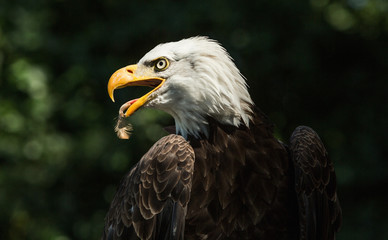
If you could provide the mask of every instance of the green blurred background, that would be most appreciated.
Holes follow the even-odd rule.
[[[342,230],[336,239],[388,239],[388,158],[388,96],[388,0],[344,0],[340,1],[318,0],[302,1],[278,0],[236,1],[118,1],[113,0],[81,1],[53,0],[1,0],[0,5],[0,239],[52,239],[57,240],[80,239],[99,239],[103,226],[104,216],[120,179],[157,139],[165,134],[161,127],[174,123],[169,116],[156,110],[145,109],[136,113],[130,120],[136,130],[129,141],[118,140],[113,130],[119,106],[128,99],[140,96],[145,90],[141,88],[124,89],[116,93],[116,105],[107,96],[106,85],[110,76],[116,69],[135,62],[158,43],[177,40],[196,35],[206,35],[218,40],[225,46],[248,81],[250,92],[257,105],[269,115],[276,125],[276,135],[285,142],[297,125],[309,125],[319,132],[335,164],[344,218]]]

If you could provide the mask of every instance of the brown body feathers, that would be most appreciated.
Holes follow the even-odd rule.
[[[333,239],[341,224],[341,211],[336,192],[336,181],[333,166],[319,137],[313,130],[307,127],[298,127],[291,136],[289,148],[273,136],[272,126],[264,115],[257,109],[250,124],[250,128],[243,126],[239,128],[221,125],[215,121],[210,121],[210,134],[208,138],[199,139],[191,138],[185,139],[178,135],[172,134],[160,139],[131,170],[122,181],[114,198],[106,218],[105,228],[102,239],[272,239]]]

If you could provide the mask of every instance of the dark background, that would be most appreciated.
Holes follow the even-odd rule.
[[[172,123],[170,116],[155,110],[143,109],[130,118],[135,130],[130,141],[118,140],[113,130],[119,106],[127,100],[140,96],[145,90],[141,88],[124,89],[116,93],[116,104],[112,103],[107,95],[106,86],[110,75],[120,67],[134,63],[158,43],[199,35],[206,35],[216,39],[226,47],[242,72],[247,77],[251,95],[259,107],[269,115],[276,125],[276,135],[285,142],[295,127],[302,124],[311,126],[321,135],[335,164],[338,180],[338,192],[343,208],[343,228],[336,239],[388,239],[388,158],[388,140],[387,136],[388,108],[388,0],[354,0],[332,1],[326,0],[294,1],[290,0],[226,1],[117,1],[112,0],[82,1],[52,0],[2,0],[0,7],[0,239],[52,239],[57,240],[80,239],[99,239],[103,226],[104,216],[120,179],[157,139],[164,135],[162,127]]]

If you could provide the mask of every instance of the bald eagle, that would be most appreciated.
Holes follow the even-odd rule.
[[[217,42],[205,37],[194,37],[156,46],[137,63],[120,69],[113,74],[108,83],[108,92],[112,100],[115,89],[131,86],[147,86],[153,89],[140,98],[128,101],[120,109],[121,115],[128,117],[141,107],[161,109],[171,115],[175,121],[175,132],[158,140],[123,179],[116,193],[106,216],[102,239],[291,239],[333,239],[341,224],[342,214],[336,191],[336,178],[333,166],[319,137],[311,128],[304,126],[297,127],[290,138],[289,146],[274,138],[273,125],[264,113],[255,106],[248,92],[246,81],[225,49]]]

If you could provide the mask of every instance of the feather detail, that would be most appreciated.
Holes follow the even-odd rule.
[[[118,116],[116,125],[114,129],[119,139],[129,139],[131,135],[133,129],[131,124],[129,123],[127,119],[121,111]]]

